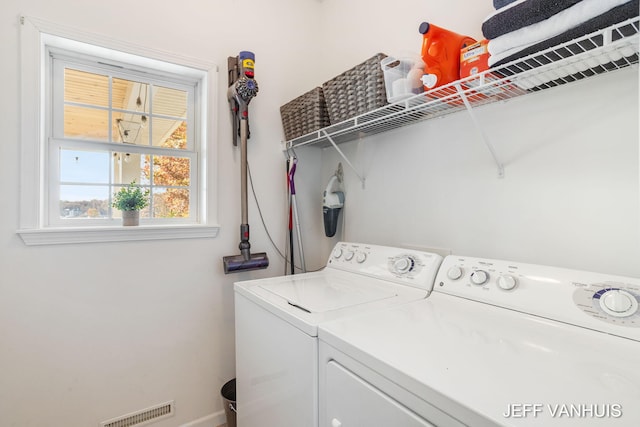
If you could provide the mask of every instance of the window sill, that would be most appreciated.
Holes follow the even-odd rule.
[[[180,239],[199,238],[212,238],[217,236],[220,226],[188,225],[157,226],[111,227],[83,227],[40,229],[21,229],[17,232],[27,246],[66,244],[112,242]]]

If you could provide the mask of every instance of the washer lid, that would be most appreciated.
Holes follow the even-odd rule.
[[[261,284],[259,288],[283,298],[291,305],[310,313],[322,313],[395,297],[397,294],[393,288],[377,286],[370,279],[367,286],[359,286],[354,284],[354,277],[350,280],[334,275],[328,280],[328,276],[294,279],[292,280]]]
[[[317,328],[320,323],[369,311],[374,311],[425,298],[428,294],[424,289],[420,289],[345,271],[328,268],[321,271],[273,278],[258,279],[250,281],[236,282],[234,286],[236,297],[244,297],[311,336],[317,336]]]

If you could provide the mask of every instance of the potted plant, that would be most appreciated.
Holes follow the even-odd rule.
[[[149,202],[148,197],[149,193],[148,189],[144,191],[138,186],[135,185],[135,179],[127,186],[122,188],[115,194],[112,206],[116,208],[122,212],[123,226],[135,226],[139,225],[139,211],[148,206]]]

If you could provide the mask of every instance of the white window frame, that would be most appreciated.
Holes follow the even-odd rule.
[[[207,61],[179,56],[67,28],[31,17],[21,17],[21,120],[20,221],[18,233],[27,245],[78,243],[215,237],[220,229],[217,223],[216,160],[210,153],[216,153],[214,141],[215,128],[218,70],[216,65]],[[196,117],[201,117],[195,130],[198,135],[197,164],[198,175],[196,183],[198,204],[195,223],[157,223],[135,227],[109,226],[64,226],[49,223],[48,214],[50,208],[47,204],[49,186],[48,139],[52,115],[48,97],[45,92],[49,60],[48,51],[52,48],[104,57],[131,65],[147,68],[159,68],[167,72],[188,74],[200,80],[197,93],[201,110],[196,112]]]

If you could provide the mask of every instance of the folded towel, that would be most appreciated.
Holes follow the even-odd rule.
[[[497,9],[502,8],[515,1],[517,0],[493,0],[494,7]]]
[[[520,48],[524,48],[531,44],[540,42],[558,35],[573,28],[616,7],[629,2],[633,0],[584,0],[568,8],[545,20],[506,34],[489,41],[488,46],[489,53],[493,56],[489,61],[490,66],[498,62],[498,55],[503,54],[511,49]]]
[[[486,39],[494,39],[503,35],[545,20],[583,0],[521,0],[510,4],[504,8],[493,13],[486,18],[482,25],[482,30],[483,34]]]
[[[585,35],[638,16],[639,14],[639,0],[628,0],[627,2],[577,25],[555,36],[509,50],[496,55],[489,56],[489,66],[494,67],[499,66],[560,44],[565,43]],[[629,31],[635,31],[632,27]]]

